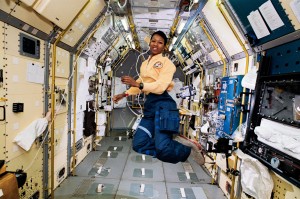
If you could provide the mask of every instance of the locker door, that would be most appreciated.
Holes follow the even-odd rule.
[[[0,160],[5,160],[6,158],[6,143],[5,145],[6,139],[6,127],[5,129],[6,123],[6,110],[5,103],[4,99],[0,97]],[[0,88],[0,90],[3,90],[3,89]],[[0,92],[1,94],[1,91]]]

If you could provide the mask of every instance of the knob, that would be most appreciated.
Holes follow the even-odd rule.
[[[271,161],[271,166],[274,168],[278,168],[280,164],[280,160],[276,157],[271,158],[271,159],[270,163]]]

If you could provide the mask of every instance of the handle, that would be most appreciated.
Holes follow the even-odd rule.
[[[6,113],[5,109],[6,111],[5,106],[0,106],[0,108],[3,108],[3,119],[0,119],[0,121],[5,121],[6,119]]]

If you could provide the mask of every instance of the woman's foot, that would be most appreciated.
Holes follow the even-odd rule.
[[[176,136],[175,139],[177,141],[182,144],[186,146],[191,147],[191,151],[190,155],[194,160],[194,161],[200,165],[203,165],[205,163],[205,159],[203,151],[201,145],[195,141],[193,141],[189,139],[179,136]]]

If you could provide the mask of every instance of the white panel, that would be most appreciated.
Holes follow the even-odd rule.
[[[207,19],[222,42],[227,51],[230,55],[233,55],[242,52],[242,48],[235,37],[227,23],[222,15],[218,9],[216,5],[217,0],[210,0],[212,1],[208,1],[203,10],[204,13]],[[244,38],[240,35],[239,33],[240,38]],[[227,16],[229,16],[228,13]]]
[[[70,23],[80,10],[85,4],[88,0],[75,1],[73,0],[40,0],[34,5],[34,9],[39,13],[63,29],[65,29]]]
[[[101,111],[97,112],[98,116],[97,117],[97,125],[102,125],[106,124],[107,120],[106,116],[106,112],[103,111],[99,112]]]
[[[131,0],[131,4],[132,6],[145,7],[154,7],[171,8],[175,8],[177,6],[178,2],[178,0],[163,0],[153,1],[137,0]]]
[[[102,42],[100,38],[99,41],[100,42],[93,41],[95,40],[90,40],[86,49],[84,49],[83,53],[95,59],[97,59],[100,54],[108,48],[107,44],[103,41]]]
[[[103,37],[108,30],[110,27],[111,29],[111,18],[106,18],[106,19],[100,28],[95,32],[94,36],[97,40],[97,42],[100,42],[102,37]]]
[[[86,102],[87,101],[89,100],[91,95],[90,95],[88,90],[89,86],[89,77],[95,74],[95,72],[90,70],[89,66],[88,68],[85,60],[80,58],[79,61],[80,66],[80,71],[81,71],[78,75],[77,91],[78,95],[76,97],[76,109],[77,113],[85,110]]]
[[[77,91],[80,91],[82,87],[85,87],[87,90],[87,85],[86,87],[84,76],[87,64],[86,59],[82,58],[79,58],[78,61],[78,69],[77,86]],[[86,108],[86,102],[85,97],[82,96],[82,92],[80,95],[77,95],[76,102],[76,109],[77,113],[79,112],[83,112]],[[73,109],[73,104],[72,107]]]
[[[244,59],[237,60],[232,62],[232,63],[230,67],[230,71],[232,76],[235,75],[245,75],[246,59],[247,58],[242,58]],[[251,66],[253,66],[254,62],[254,58],[255,57],[251,56],[249,58],[249,67],[248,67],[250,71]],[[236,70],[235,65],[236,63],[238,66],[238,67]]]
[[[209,53],[210,57],[212,58],[213,62],[221,61],[221,58],[215,49],[213,52]],[[225,59],[225,55],[223,53],[221,49],[219,49],[220,52],[223,58]]]
[[[122,85],[121,78],[117,77],[115,77],[113,82],[114,82],[115,89],[114,92],[117,93],[124,93],[122,92],[126,91],[126,86],[127,85],[123,84]],[[114,108],[122,108],[126,107],[127,98],[124,98],[117,103],[118,104],[114,103],[113,106],[114,104]]]
[[[173,22],[174,21],[164,20],[158,20],[158,22],[152,22],[148,20],[150,19],[134,19],[136,27],[137,26],[145,27],[160,28],[170,28],[172,26]]]
[[[147,8],[134,8],[132,9],[133,13],[133,18],[141,18],[158,19],[162,19],[169,20],[167,19],[173,20],[176,14],[176,10],[174,9],[159,9],[158,12],[149,12],[149,9]]]
[[[144,27],[146,28],[142,27],[144,28],[140,27],[136,27],[136,30],[139,37],[141,36],[141,38],[145,38],[146,34],[147,35],[150,37],[152,32],[159,30],[163,31],[167,36],[170,32],[170,29],[164,28],[166,27],[161,28],[153,29],[150,28],[151,29]]]
[[[293,25],[295,29],[295,30],[299,30],[300,28],[300,21],[297,17],[293,11],[291,7],[291,3],[293,2],[293,3],[297,4],[297,1],[299,6],[299,1],[293,0],[278,0],[280,1],[282,6],[287,14],[287,15],[291,21],[291,22]]]
[[[84,116],[84,112],[77,112],[76,117],[76,142],[77,142],[81,139],[83,138],[83,128]],[[73,130],[74,122],[74,114],[72,114],[72,119],[71,124]]]

